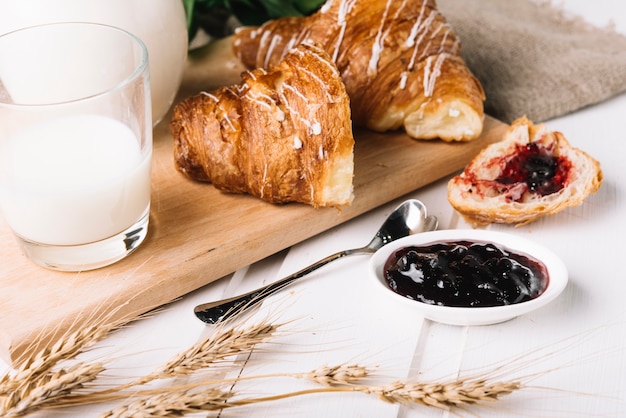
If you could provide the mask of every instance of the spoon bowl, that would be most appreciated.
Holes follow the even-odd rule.
[[[239,296],[199,305],[194,308],[194,312],[199,319],[206,323],[214,324],[232,317],[256,305],[264,299],[282,289],[287,285],[300,278],[335,260],[352,255],[373,254],[381,248],[389,243],[404,237],[422,232],[436,229],[438,223],[436,217],[428,215],[426,207],[420,200],[410,199],[396,207],[383,223],[372,239],[366,246],[359,248],[344,250],[328,256],[309,266],[293,274],[275,282]]]

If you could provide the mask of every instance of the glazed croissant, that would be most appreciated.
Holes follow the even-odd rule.
[[[448,199],[452,206],[469,222],[476,225],[492,223],[508,223],[520,225],[528,224],[543,216],[554,214],[566,208],[580,205],[586,197],[599,189],[603,177],[599,162],[580,149],[574,148],[560,132],[549,131],[544,124],[536,125],[526,118],[522,117],[513,122],[502,140],[486,147],[472,160],[461,174],[454,177],[448,182]]]
[[[314,46],[303,44],[285,55],[281,62],[267,70],[259,69],[243,73],[241,84],[190,97],[175,106],[170,128],[174,141],[174,157],[178,170],[195,180],[208,181],[224,192],[247,193],[273,203],[300,202],[317,207],[347,205],[353,199],[353,154],[354,142],[350,114],[349,99],[336,67],[324,51]]]
[[[303,42],[317,44],[328,52],[339,69],[351,101],[352,117],[355,124],[377,131],[395,130],[403,127],[411,137],[423,139],[440,138],[447,141],[476,139],[482,131],[484,93],[481,85],[467,67],[460,55],[460,42],[452,29],[438,10],[434,0],[393,1],[389,0],[328,0],[319,11],[308,17],[288,17],[270,21],[259,27],[242,27],[235,33],[233,44],[234,53],[247,68],[267,67],[280,61],[291,48]]]

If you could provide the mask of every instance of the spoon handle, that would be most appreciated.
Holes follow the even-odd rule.
[[[349,255],[360,254],[370,254],[374,251],[367,247],[355,249],[344,250],[328,256],[301,270],[295,273],[277,281],[247,293],[229,298],[199,305],[194,308],[194,312],[199,319],[208,324],[214,324],[229,318],[250,308],[256,305],[267,297],[280,290],[290,283],[306,275],[331,262]]]

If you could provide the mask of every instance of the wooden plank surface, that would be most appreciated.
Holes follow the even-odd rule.
[[[162,305],[246,266],[461,169],[477,152],[489,143],[499,140],[507,125],[487,116],[483,135],[478,140],[460,144],[450,144],[439,141],[415,141],[401,132],[380,134],[362,130],[355,131],[355,199],[352,205],[338,210],[333,208],[317,209],[301,204],[272,205],[249,196],[223,194],[207,184],[196,183],[185,178],[173,168],[172,141],[167,128],[168,116],[154,131],[153,187],[149,234],[142,246],[131,256],[111,266],[90,272],[72,273],[55,272],[35,266],[23,256],[4,220],[0,221],[0,356],[10,364],[35,341],[54,340],[52,329],[60,331],[80,325],[82,318],[115,308],[117,317],[131,316]],[[240,70],[236,64],[211,52],[206,51],[191,57],[180,97],[236,80]]]

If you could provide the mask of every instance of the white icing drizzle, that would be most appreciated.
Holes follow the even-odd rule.
[[[441,72],[441,67],[444,61],[450,54],[446,52],[445,45],[451,32],[450,24],[441,24],[436,27],[428,37],[428,42],[422,47],[422,43],[428,34],[428,30],[432,25],[434,20],[439,14],[436,10],[432,10],[424,20],[425,6],[426,2],[423,2],[419,17],[414,25],[409,36],[404,45],[413,47],[413,51],[406,70],[401,73],[399,85],[400,89],[405,89],[408,81],[409,73],[414,69],[415,63],[420,61],[425,58],[425,52],[429,50],[433,39],[445,31],[441,36],[441,40],[436,57],[432,56],[427,56],[424,68],[423,81],[424,93],[425,97],[432,97],[436,82]],[[452,52],[457,50],[459,43],[457,38],[452,47]]]
[[[285,52],[295,50],[295,49],[300,42],[298,41],[298,37],[297,35],[293,35],[286,44],[283,50],[283,57],[285,53]]]
[[[405,90],[408,78],[408,75],[414,68],[420,46],[428,31],[428,27],[434,19],[435,15],[432,11],[424,21],[423,17],[425,10],[425,6],[426,2],[423,2],[419,17],[413,26],[410,34],[405,43],[406,46],[413,47],[413,51],[407,66],[406,70],[401,73],[400,82],[400,88]],[[417,38],[418,34],[420,38]]]
[[[384,49],[384,41],[387,37],[393,28],[393,22],[395,22],[402,17],[402,13],[407,3],[407,0],[403,0],[399,7],[396,10],[391,20],[392,24],[383,32],[382,30],[385,25],[387,19],[387,15],[393,0],[389,0],[386,6],[376,38],[372,46],[372,54],[368,66],[368,76],[372,77],[376,75],[381,53]],[[424,6],[426,2],[423,1],[421,13],[424,13]],[[404,84],[406,84],[406,80],[404,80]],[[403,82],[401,79],[401,85]]]
[[[321,144],[318,150],[318,159],[320,159],[321,160],[326,158],[327,156],[327,154],[322,145]]]
[[[331,7],[332,3],[335,1],[329,0],[322,5],[320,9],[320,13],[324,13],[328,12],[328,11]]]
[[[217,103],[219,103],[219,98],[211,93],[204,91],[202,91],[199,93],[210,98]]]
[[[265,94],[259,94],[251,90],[246,93],[246,95],[249,99],[250,100],[257,104],[265,107],[269,110],[273,110],[272,109],[271,103],[274,103],[273,99],[269,96]]]
[[[350,12],[355,5],[358,0],[340,0],[337,17],[337,24],[340,29],[339,35],[337,39],[333,53],[331,54],[333,62],[336,62],[341,45],[343,41],[346,29],[347,22],[346,17]]]
[[[422,30],[422,22],[425,11],[426,1],[423,1],[421,9],[418,18],[414,24],[408,37],[405,41],[405,46],[408,48],[412,47],[415,43],[415,40],[420,30]]]
[[[228,123],[228,124],[233,132],[236,132],[237,130],[226,112],[222,113],[222,120],[223,120]]]
[[[306,73],[311,79],[316,81],[323,89],[325,94],[327,98],[327,100],[332,101],[333,97],[330,93],[326,87],[325,82],[315,73],[308,69],[301,68],[300,70]]]
[[[303,143],[301,139],[296,135],[293,139],[294,141],[294,146],[293,144],[294,149],[300,149],[303,147]]]
[[[393,0],[387,0],[386,6],[378,28],[376,36],[372,44],[372,50],[368,66],[367,74],[371,77],[376,75],[377,71],[377,68],[381,53],[384,47],[384,42],[383,31],[387,17],[391,4]]]
[[[265,187],[267,183],[267,179],[268,165],[267,160],[264,165],[263,175],[262,178],[260,192],[260,196],[262,199],[265,195]]]
[[[408,73],[407,71],[403,71],[400,76],[400,85],[399,85],[402,90],[406,88],[406,85],[408,77]]]
[[[237,131],[237,130],[229,117],[227,112],[223,111],[223,112],[219,113],[219,119],[229,125],[232,131]],[[203,95],[210,98],[210,99],[216,103],[216,104],[220,102],[219,98],[213,94],[205,91],[201,91],[199,94]],[[220,125],[222,125],[221,122]]]
[[[275,47],[280,44],[283,38],[278,34],[274,34],[271,39],[269,46],[265,55],[265,61],[264,61],[262,66],[263,68],[267,68],[269,66],[271,57]]]
[[[319,63],[324,65],[325,66],[332,72],[334,76],[340,77],[340,73],[336,66],[332,63],[330,62],[326,59],[322,58],[319,54],[315,53],[314,54],[315,56],[319,62]],[[322,86],[326,86],[326,82],[321,82]]]
[[[429,56],[426,61],[426,64],[424,68],[424,93],[425,97],[431,97],[433,93],[436,81],[438,77],[441,73],[441,66],[443,62],[447,57],[448,53],[444,53],[437,55],[435,60],[433,56]],[[435,61],[434,68],[430,69],[433,64],[433,61]]]
[[[252,80],[257,81],[257,78],[254,72],[247,70],[245,72]]]
[[[436,33],[433,34],[433,38],[442,28],[445,28],[445,32],[442,38],[442,39],[438,52],[440,53],[445,52],[444,49],[445,44],[448,37],[450,33],[451,33],[449,24],[445,23],[447,24],[442,24],[437,28]]]
[[[302,115],[301,115],[299,111],[291,106],[284,94],[281,94],[281,98],[292,117],[297,116],[300,121],[308,128],[308,134],[317,134],[321,133],[321,126],[317,120],[312,122]],[[300,92],[294,87],[286,83],[283,83],[283,87],[288,90],[289,90],[298,96],[302,100],[306,103],[307,110],[310,106],[308,99]],[[317,127],[319,124],[319,128]]]
[[[287,83],[283,83],[283,87],[291,91],[303,100],[303,101],[308,103],[308,98],[301,92],[298,89],[291,85]]]
[[[309,131],[309,135],[317,135],[321,134],[321,127],[320,123],[316,120],[312,121],[312,122],[304,118],[303,117],[302,122],[308,127]]]
[[[266,62],[269,58],[269,53],[265,52],[265,56],[262,55],[265,50],[265,46],[268,42],[268,38],[272,35],[271,31],[264,31],[259,41],[259,47],[257,51],[257,56],[255,60],[257,64],[259,63]],[[251,32],[254,33],[258,31],[262,31],[263,27],[262,25],[258,30]]]
[[[423,24],[418,27],[418,31],[416,33],[416,37],[419,33],[419,38],[414,39],[413,44],[413,52],[410,60],[407,66],[407,71],[411,71],[414,67],[415,63],[417,60],[417,55],[420,49],[420,45],[428,32],[428,28],[437,15],[432,11],[424,21]]]
[[[341,0],[340,3],[338,10],[337,23],[339,25],[345,25],[346,23],[346,18],[354,6],[356,4],[357,0]]]

